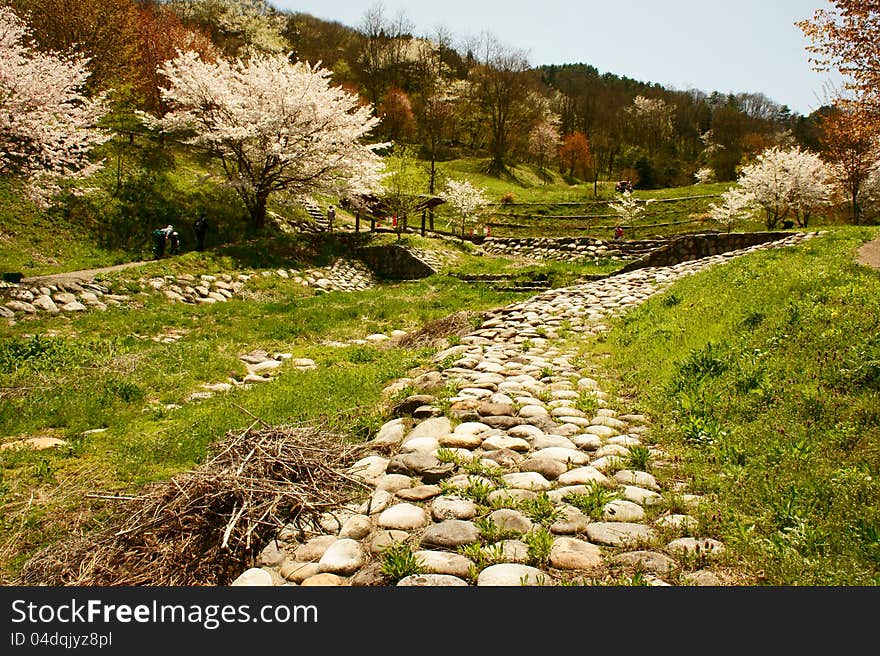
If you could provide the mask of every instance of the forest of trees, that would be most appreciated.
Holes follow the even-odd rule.
[[[698,170],[710,170],[716,181],[735,180],[737,168],[769,146],[782,145],[820,148],[815,116],[802,117],[760,93],[718,94],[693,89],[682,91],[601,72],[584,63],[534,67],[522,49],[502,43],[487,31],[475,36],[454,35],[442,27],[420,36],[405,12],[388,16],[380,2],[367,9],[358,25],[347,26],[302,13],[279,11],[261,0],[2,0],[28,21],[39,49],[58,52],[74,50],[89,58],[91,92],[110,89],[118,123],[129,124],[137,109],[161,116],[166,110],[159,89],[165,84],[158,67],[180,50],[194,50],[204,57],[248,57],[256,53],[288,55],[291,60],[318,63],[333,72],[333,82],[360,96],[382,120],[373,138],[412,145],[429,162],[460,156],[488,157],[490,170],[502,173],[511,163],[528,161],[543,169],[553,167],[568,176],[587,181],[629,179],[639,188],[688,185]]]

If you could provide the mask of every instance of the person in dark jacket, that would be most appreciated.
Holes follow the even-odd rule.
[[[196,238],[196,248],[200,253],[204,248],[204,240],[208,227],[208,223],[204,212],[201,212],[194,224],[194,230]]]

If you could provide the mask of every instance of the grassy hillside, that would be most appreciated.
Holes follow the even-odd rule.
[[[628,316],[594,347],[610,354],[609,368],[618,373],[621,390],[639,400],[656,422],[654,434],[681,459],[682,465],[714,503],[701,519],[701,531],[724,541],[729,550],[729,565],[748,574],[748,583],[779,585],[880,585],[880,424],[880,342],[876,325],[880,310],[880,273],[854,264],[854,249],[879,233],[876,228],[849,228],[834,231],[794,249],[762,252],[681,281]]]

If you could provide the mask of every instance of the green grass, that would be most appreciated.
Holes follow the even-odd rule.
[[[781,585],[877,585],[880,581],[880,438],[880,333],[876,330],[880,309],[880,274],[854,263],[854,249],[877,234],[876,228],[843,228],[794,248],[756,253],[675,283],[673,288],[630,313],[596,347],[610,353],[609,368],[620,373],[620,386],[635,396],[656,419],[655,430],[681,458],[686,475],[694,480],[695,490],[713,501],[700,516],[702,530],[727,544],[727,564],[739,568],[750,583]]]
[[[37,452],[0,452],[0,504],[3,510],[0,551],[4,574],[11,577],[29,554],[72,529],[69,517],[81,515],[92,504],[83,497],[88,490],[131,493],[144,483],[163,479],[201,463],[209,444],[231,430],[243,430],[255,415],[271,425],[318,421],[363,440],[384,421],[381,389],[415,367],[427,364],[431,351],[367,346],[327,347],[321,342],[360,339],[371,333],[410,330],[458,310],[495,307],[513,301],[518,295],[487,290],[442,275],[416,281],[385,284],[365,292],[316,294],[288,280],[257,276],[247,285],[247,297],[208,307],[169,303],[161,295],[133,296],[143,307],[131,310],[119,307],[77,315],[65,321],[47,317],[0,325],[0,434],[7,440],[43,435],[70,440],[69,449]],[[220,382],[245,371],[237,356],[257,347],[314,359],[319,368],[308,372],[282,367],[272,382],[233,390],[204,400],[186,402],[187,396],[205,382]],[[185,331],[181,340],[166,344],[150,339],[172,328]],[[73,498],[58,487],[64,483],[81,492]],[[106,427],[108,431],[81,437],[84,430]],[[27,505],[32,492],[42,501]],[[179,409],[165,410],[166,403],[182,405]]]

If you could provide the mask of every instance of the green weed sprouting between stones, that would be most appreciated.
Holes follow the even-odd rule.
[[[562,500],[577,508],[586,515],[594,520],[598,520],[602,519],[605,505],[614,500],[620,498],[620,493],[616,490],[610,489],[595,481],[590,481],[586,486],[588,491],[584,493],[573,493],[566,495]]]
[[[542,525],[548,527],[561,518],[563,514],[562,509],[550,499],[549,495],[545,492],[541,492],[533,499],[524,499],[519,502],[519,510],[533,521]]]
[[[391,582],[396,583],[407,576],[425,573],[425,569],[415,556],[411,546],[404,542],[393,542],[381,552],[381,572]]]
[[[626,468],[632,470],[648,472],[653,456],[650,449],[643,445],[633,445],[628,448],[628,453],[622,458]]]
[[[589,416],[595,415],[595,414],[599,407],[599,400],[595,393],[589,390],[582,390],[578,392],[578,396],[575,405],[576,408]]]
[[[476,518],[474,522],[479,530],[481,541],[486,544],[493,544],[504,540],[518,538],[520,534],[519,532],[499,526],[491,517]]]
[[[553,535],[545,528],[540,526],[534,528],[522,536],[522,541],[528,546],[527,557],[529,564],[536,567],[540,567],[544,566],[548,563],[553,543]]]

